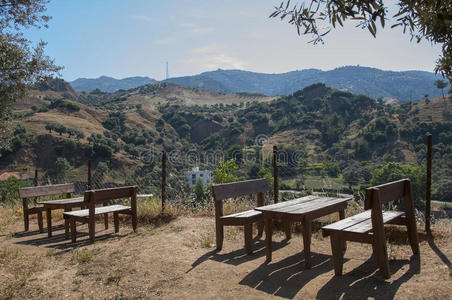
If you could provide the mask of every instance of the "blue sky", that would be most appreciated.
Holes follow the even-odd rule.
[[[160,80],[165,78],[165,62],[169,62],[170,77],[185,76],[218,69],[239,69],[267,73],[278,73],[311,68],[327,70],[346,65],[357,65],[374,67],[386,70],[433,70],[441,48],[424,41],[419,44],[410,41],[409,35],[402,35],[400,29],[379,28],[376,39],[366,30],[361,30],[351,23],[326,35],[324,46],[308,44],[310,37],[298,37],[295,28],[278,19],[268,18],[275,5],[279,5],[280,1],[266,0],[222,0],[164,0],[51,0],[46,13],[52,17],[48,29],[29,29],[25,35],[34,41],[41,39],[47,42],[46,53],[65,68],[61,73],[65,80],[70,81],[80,77],[95,78],[104,75],[119,78],[134,76],[147,76]]]

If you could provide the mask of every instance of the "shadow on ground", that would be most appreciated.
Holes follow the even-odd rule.
[[[377,268],[376,260],[372,257],[356,268],[342,276],[333,276],[330,281],[325,284],[319,291],[317,295],[318,299],[357,299],[366,299],[370,298],[377,299],[393,299],[401,285],[407,281],[416,274],[420,273],[420,260],[419,256],[414,255],[408,260],[400,260],[390,261],[390,270],[392,275],[403,267],[407,265],[409,266],[408,270],[397,279],[385,281]]]
[[[77,243],[72,243],[70,238],[68,239],[65,238],[64,229],[64,225],[58,225],[52,227],[53,234],[52,237],[48,237],[47,232],[41,233],[38,231],[30,231],[18,232],[13,235],[14,238],[21,239],[15,242],[15,244],[24,245],[40,246],[44,246],[48,248],[52,248],[62,250],[71,250],[75,248],[91,244],[88,237],[90,235],[84,231],[77,231]],[[101,230],[96,230],[96,241],[100,241],[115,237],[118,238],[127,236],[129,234],[123,234],[115,233],[111,232],[111,229],[105,229]],[[61,233],[56,233],[60,230],[64,232]]]
[[[331,270],[332,266],[331,257],[323,254],[312,253],[312,269],[305,269],[304,253],[301,252],[297,254],[286,258],[280,261],[271,264],[265,263],[261,264],[257,269],[247,275],[239,284],[248,286],[267,293],[273,295],[285,298],[292,298],[310,281],[316,277]]]
[[[190,272],[192,270],[202,263],[208,260],[213,260],[218,262],[230,264],[236,266],[251,260],[257,259],[266,255],[265,244],[265,240],[261,240],[259,237],[255,237],[253,244],[253,254],[249,255],[246,253],[245,248],[236,250],[228,253],[221,254],[216,250],[212,250],[200,257],[194,262],[192,264],[190,269],[186,273]],[[273,247],[274,251],[283,247],[288,244],[288,240],[284,240],[280,242],[273,242]]]

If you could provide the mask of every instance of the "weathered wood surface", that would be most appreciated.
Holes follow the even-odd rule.
[[[131,186],[126,187],[120,187],[103,189],[93,190],[89,190],[85,192],[85,201],[88,202],[101,203],[111,200],[115,200],[118,199],[131,197],[133,193],[132,190],[137,187]],[[135,197],[136,199],[136,192]]]
[[[96,207],[94,213],[95,215],[99,215],[101,214],[117,212],[130,210],[131,208],[130,206],[118,205],[110,205],[108,206]],[[86,217],[90,216],[89,215],[89,209],[82,209],[84,210],[80,210],[68,212],[64,212],[64,215],[67,216]]]
[[[344,217],[344,211],[350,198],[336,198],[310,195],[292,200],[255,208],[256,210],[261,211],[264,215],[266,230],[266,245],[267,249],[266,253],[268,262],[272,260],[272,235],[271,237],[273,219],[280,219],[285,222],[294,221],[298,221],[302,222],[303,232],[302,230],[303,238],[306,269],[311,267],[311,257],[310,250],[312,221],[317,218],[336,212],[338,212],[341,219]]]
[[[22,198],[23,202],[24,228],[27,232],[29,229],[29,216],[32,214],[37,214],[39,230],[42,234],[43,230],[43,222],[42,211],[47,210],[47,224],[49,238],[51,235],[51,229],[50,212],[49,207],[36,206],[31,208],[29,206],[28,199],[33,198],[36,205],[40,204],[39,200],[38,202],[39,197],[60,194],[66,194],[66,197],[71,197],[71,193],[75,192],[75,187],[73,183],[69,184],[63,184],[42,186],[28,187],[19,189],[19,196]]]
[[[267,191],[268,185],[266,179],[255,179],[257,180],[252,180],[237,182],[215,185],[212,187],[215,201],[218,201],[230,198],[238,197]]]
[[[371,215],[371,211],[369,210],[340,221],[322,227],[322,230],[326,231],[333,230],[347,231],[351,232],[364,233],[372,231]],[[392,221],[397,218],[404,216],[405,214],[404,212],[394,211],[384,211],[382,215],[383,215],[383,223],[388,223]]]
[[[258,231],[259,235],[262,235],[263,229],[263,218],[262,213],[254,210],[250,210],[229,215],[224,216],[223,211],[223,201],[224,199],[237,197],[245,195],[256,194],[257,206],[262,206],[264,202],[264,198],[263,193],[268,190],[268,185],[265,179],[259,179],[255,180],[251,180],[224,184],[216,185],[212,187],[214,197],[215,209],[216,242],[218,251],[222,249],[224,237],[224,226],[244,226],[245,243],[246,253],[251,254],[253,250],[252,235],[252,225],[254,222],[258,222]]]
[[[335,198],[331,197],[311,196],[307,196],[301,198],[262,207],[257,207],[256,210],[273,214],[275,216],[280,216],[283,218],[287,215],[296,215],[298,216],[306,214],[311,214],[317,211],[325,210],[329,207],[338,204],[345,203],[353,198]]]
[[[137,197],[137,186],[129,186],[125,187],[121,187],[108,189],[94,190],[90,190],[85,192],[83,205],[89,208],[76,211],[64,212],[64,218],[70,223],[72,242],[76,243],[76,222],[88,223],[89,237],[90,242],[94,242],[95,238],[95,215],[104,215],[105,219],[104,220],[105,228],[108,229],[108,214],[113,212],[114,220],[114,228],[117,233],[119,229],[119,214],[127,214],[132,216],[132,226],[134,231],[136,231],[137,225],[137,205],[136,201]],[[107,202],[111,200],[121,199],[122,198],[130,198],[130,206],[118,205],[107,205]],[[96,204],[102,204],[105,206],[96,207]]]
[[[67,193],[73,193],[75,190],[74,184],[70,183],[71,184],[61,184],[42,186],[30,187],[20,188],[19,190],[19,194],[20,198],[27,198],[44,196],[51,195]]]
[[[84,201],[84,197],[74,197],[76,198],[59,199],[55,200],[41,201],[37,201],[37,204],[48,205],[59,205],[63,206],[69,204],[77,204]]]
[[[409,179],[403,179],[398,181],[388,183],[366,189],[366,195],[365,206],[368,210],[362,213],[323,227],[322,230],[325,235],[330,235],[335,275],[342,275],[343,267],[343,258],[346,241],[352,241],[372,244],[373,251],[380,269],[385,279],[390,277],[389,266],[384,225],[389,223],[392,224],[403,224],[407,226],[407,233],[411,248],[414,254],[419,254],[419,246],[414,211],[414,206]],[[382,211],[382,205],[401,198],[404,198],[405,208],[405,212],[395,211]]]

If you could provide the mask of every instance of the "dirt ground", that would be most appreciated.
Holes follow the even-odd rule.
[[[34,231],[23,233],[23,222],[17,217],[2,228],[0,235],[0,298],[79,299],[244,299],[286,298],[305,299],[452,299],[452,276],[450,267],[452,256],[452,233],[436,225],[433,239],[427,239],[420,227],[421,257],[411,257],[411,250],[400,230],[390,230],[388,251],[392,276],[389,280],[383,280],[378,270],[369,245],[349,242],[345,257],[344,276],[334,277],[329,238],[323,238],[318,230],[314,233],[312,242],[313,260],[313,269],[305,269],[304,262],[302,238],[297,232],[289,241],[278,230],[274,234],[274,249],[272,263],[265,263],[265,244],[263,239],[256,239],[254,255],[247,256],[243,247],[243,231],[237,227],[228,227],[225,232],[224,249],[219,252],[215,252],[214,217],[181,217],[165,219],[157,225],[139,225],[137,233],[133,233],[129,224],[121,223],[120,234],[114,234],[112,226],[105,230],[101,221],[97,223],[97,238],[95,244],[87,244],[87,226],[79,226],[82,232],[76,245],[64,239],[64,232],[61,220],[55,222],[54,237],[48,239],[47,234]],[[37,223],[35,218],[31,223],[31,230],[37,229]]]

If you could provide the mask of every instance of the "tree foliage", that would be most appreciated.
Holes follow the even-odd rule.
[[[30,46],[31,42],[25,38],[21,30],[30,27],[47,27],[47,22],[51,17],[44,15],[46,5],[49,0],[2,0],[0,3],[0,136],[2,141],[7,141],[6,137],[11,133],[7,130],[9,109],[10,104],[25,95],[27,88],[48,77],[60,70],[49,57],[44,54],[45,43],[41,40],[34,48]],[[0,148],[6,146],[0,144]]]
[[[342,27],[344,22],[350,20],[358,22],[357,27],[367,28],[372,35],[376,37],[378,23],[384,28],[387,20],[391,19],[391,28],[402,26],[404,33],[408,32],[413,40],[419,42],[423,39],[442,45],[442,54],[438,59],[435,71],[440,73],[452,83],[452,0],[397,0],[398,12],[388,18],[388,8],[392,1],[374,0],[355,1],[351,0],[322,0],[298,1],[292,6],[289,0],[283,0],[279,7],[276,7],[270,17],[289,18],[289,23],[296,26],[299,35],[313,35],[313,43],[323,43],[323,37],[338,25]]]
[[[425,184],[426,180],[425,166],[421,165],[412,165],[390,162],[389,163],[385,163],[383,167],[374,170],[372,174],[371,183],[373,186],[381,184],[406,178],[410,179],[412,188],[413,198],[416,208],[420,209],[425,206]]]
[[[237,176],[234,175],[234,171],[239,170],[234,158],[229,159],[229,160],[219,163],[216,168],[214,172],[213,177],[216,183],[224,183],[233,182],[238,180]]]

